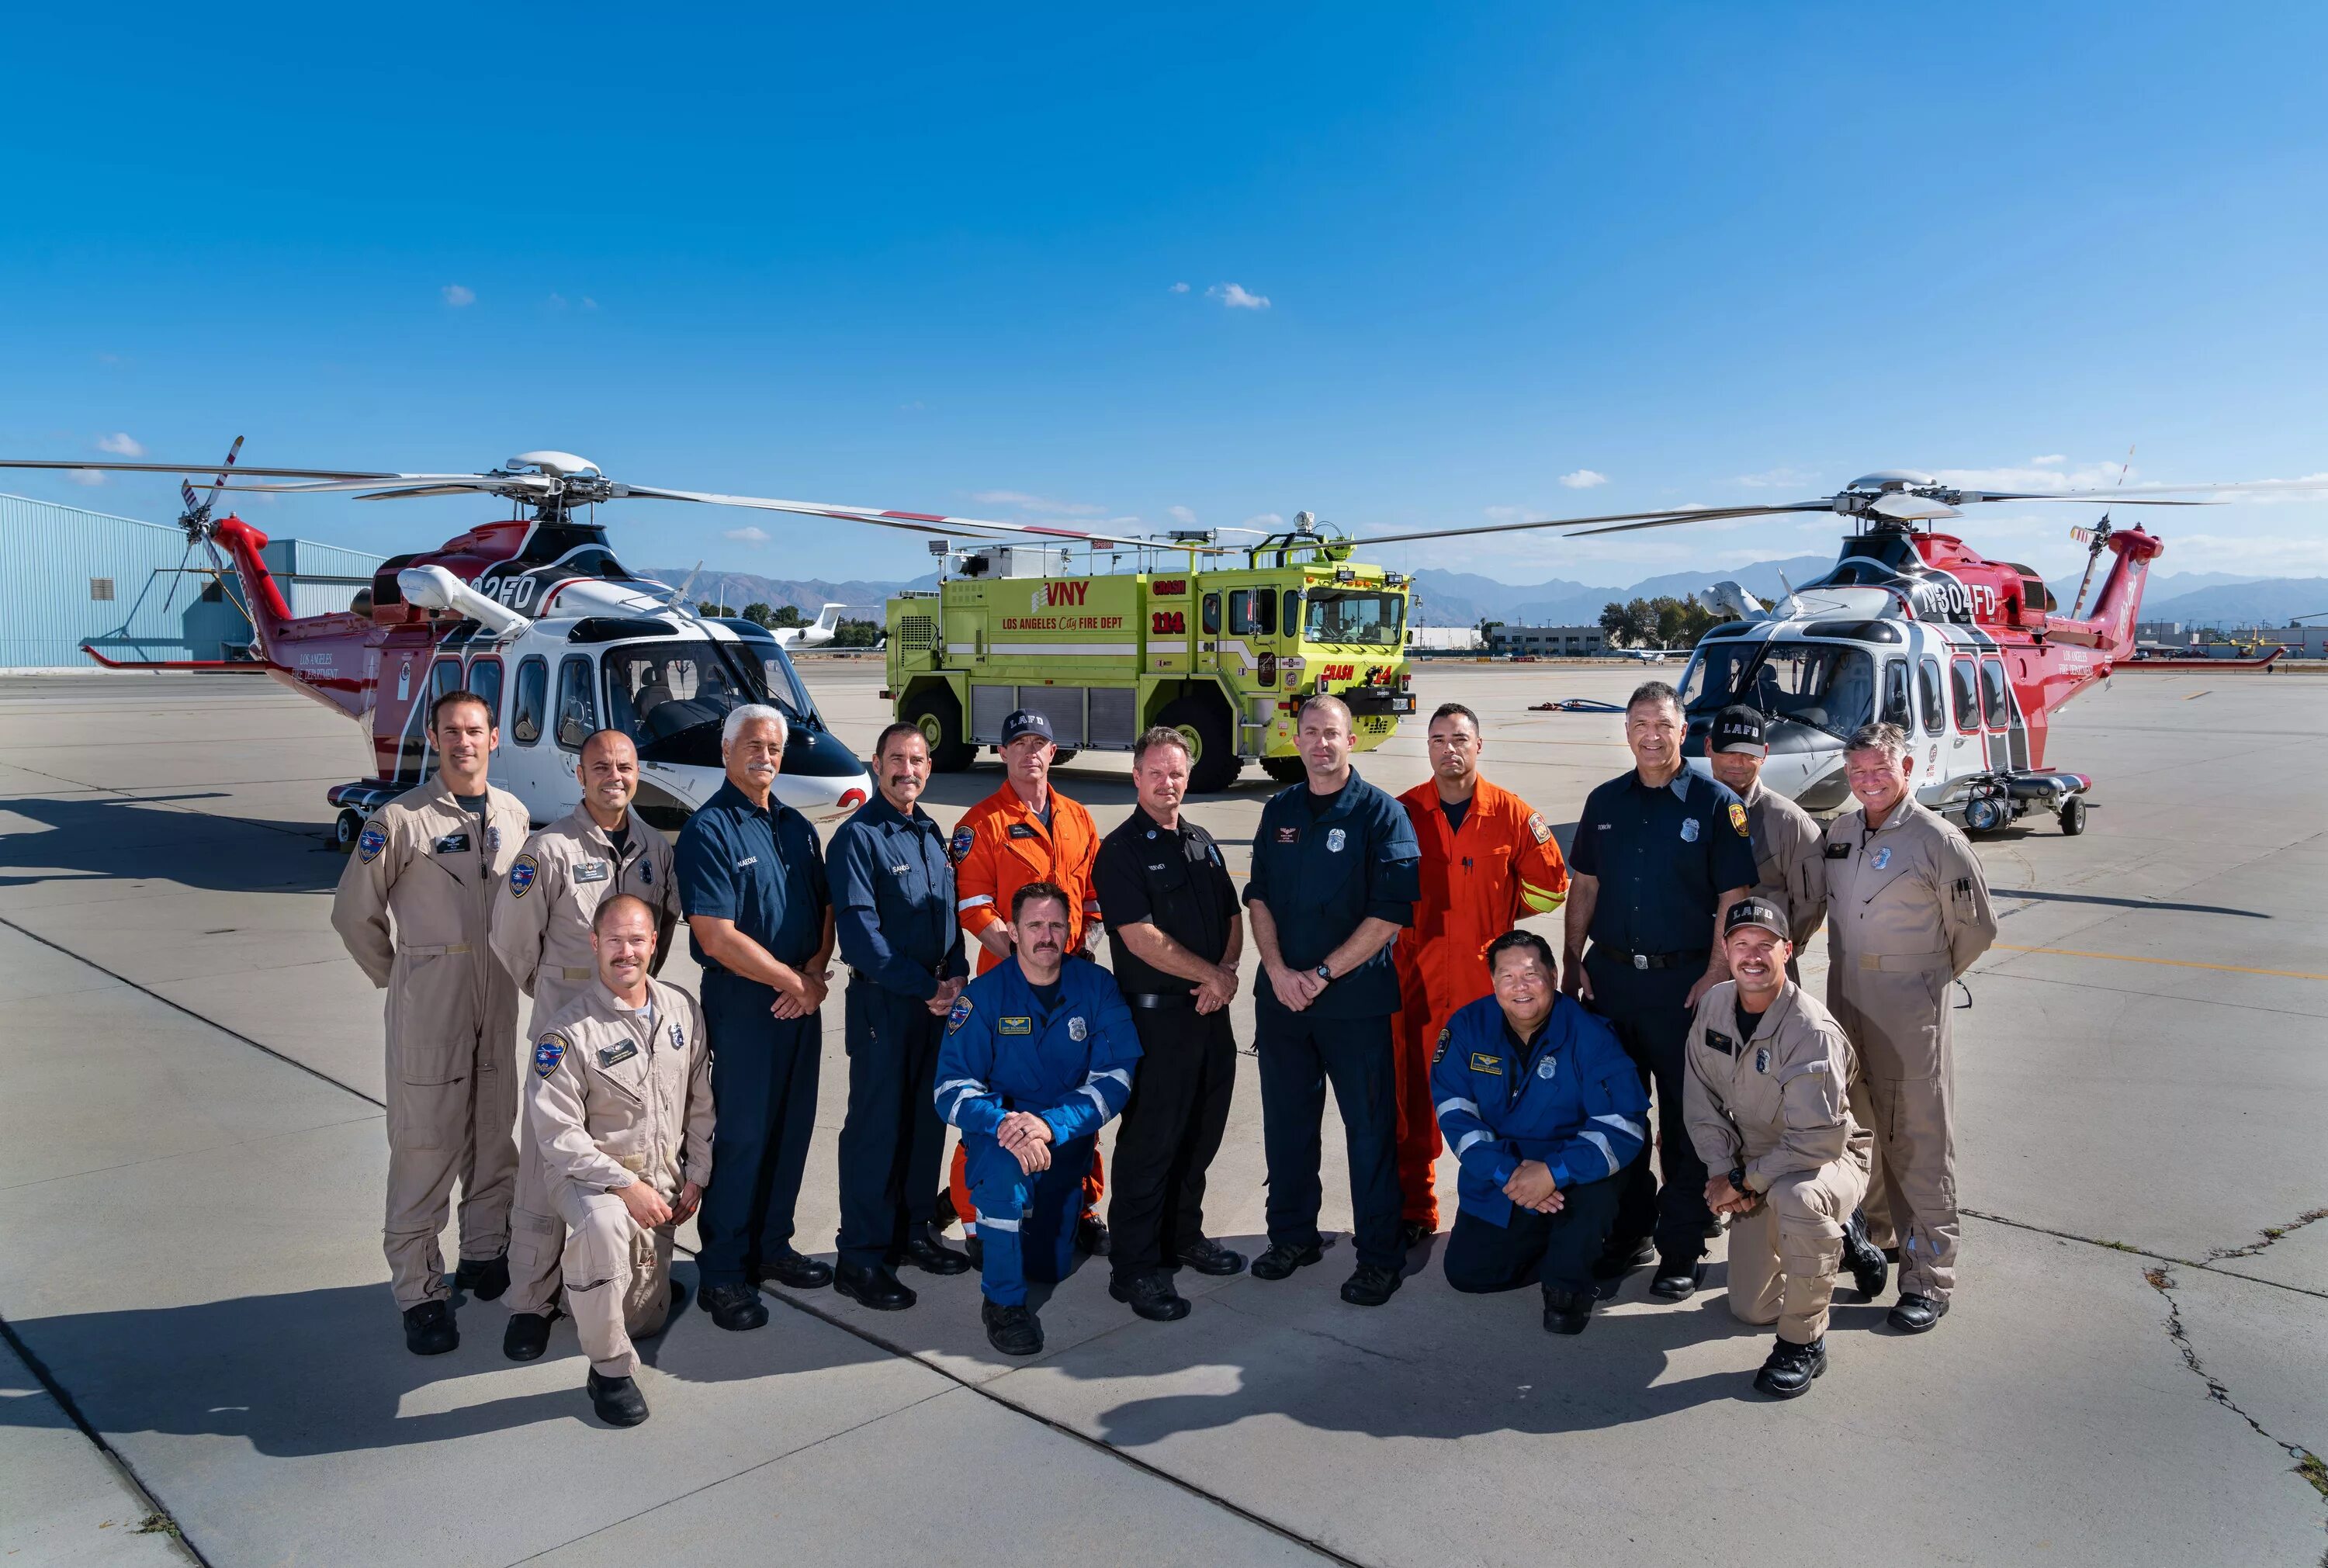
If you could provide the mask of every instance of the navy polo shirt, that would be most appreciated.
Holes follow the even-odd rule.
[[[675,869],[684,915],[728,919],[781,963],[798,968],[808,963],[821,944],[824,913],[831,901],[824,864],[813,827],[797,812],[772,799],[772,810],[762,810],[728,781],[694,814],[681,831],[675,850]],[[690,935],[692,954],[708,973],[725,972]]]
[[[1314,812],[1307,784],[1283,790],[1268,801],[1256,831],[1244,901],[1266,905],[1274,925],[1282,962],[1295,971],[1312,971],[1371,916],[1410,925],[1420,892],[1420,847],[1406,812],[1392,796],[1364,781],[1353,768],[1347,784],[1322,812]],[[1338,975],[1306,1013],[1325,1018],[1377,1017],[1397,1011],[1401,996],[1390,944],[1347,975]],[[1263,1009],[1282,1011],[1263,968],[1255,978],[1256,1004]]]
[[[1712,946],[1713,920],[1724,890],[1755,886],[1757,871],[1745,806],[1737,795],[1719,782],[1685,767],[1670,783],[1652,789],[1634,770],[1601,784],[1589,794],[1567,858],[1572,871],[1597,878],[1600,886],[1589,932],[1592,943],[1635,953],[1705,953]]]
[[[918,805],[906,816],[878,792],[831,836],[829,860],[838,944],[843,959],[858,975],[891,992],[925,1000],[934,995],[941,977],[967,974],[955,906],[955,880],[943,831]]]

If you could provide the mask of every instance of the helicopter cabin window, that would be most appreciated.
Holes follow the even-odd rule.
[[[494,724],[498,726],[501,720],[501,703],[503,681],[503,667],[500,657],[488,656],[473,660],[468,671],[467,689],[484,702]]]
[[[1911,709],[1907,661],[1901,659],[1886,661],[1884,667],[1882,721],[1899,726],[1901,729],[1913,732],[1914,716]]]
[[[1957,730],[1968,733],[1976,732],[1981,728],[1976,672],[1974,662],[1968,659],[1952,661],[1950,672],[1954,719]]]
[[[1937,659],[1927,657],[1920,662],[1919,668],[1919,685],[1924,731],[1930,736],[1941,733],[1945,726],[1943,683],[1940,663]]]
[[[2004,666],[2000,659],[1983,660],[1980,669],[1982,697],[1987,726],[1993,729],[2002,730],[2009,728],[2012,713]]]
[[[1202,608],[1202,624],[1204,634],[1216,637],[1221,632],[1221,596],[1216,593],[1204,595]]]
[[[512,735],[518,744],[530,746],[538,742],[542,730],[548,685],[546,659],[537,655],[525,658],[518,668],[512,713]]]
[[[1771,718],[1796,722],[1842,738],[1871,718],[1875,703],[1876,671],[1873,660],[1864,651],[1846,644],[1790,640],[1704,644],[1685,677],[1680,695],[1686,713],[1708,717],[1732,702],[1751,706]]]
[[[557,706],[556,744],[563,749],[578,752],[584,741],[598,728],[592,689],[591,660],[585,654],[570,654],[562,660],[559,673]]]
[[[734,707],[770,701],[765,670],[746,647],[735,650],[741,657],[732,663],[723,654],[730,646],[697,639],[622,644],[603,653],[606,726],[631,733],[643,748],[690,730],[719,726]],[[788,699],[795,695],[790,685],[772,694],[791,724],[801,718],[803,708]]]
[[[429,691],[429,701],[432,706],[436,699],[453,691],[462,689],[463,684],[461,665],[457,659],[438,660],[432,667]]]

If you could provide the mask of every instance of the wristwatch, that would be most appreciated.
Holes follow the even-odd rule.
[[[1322,962],[1315,969],[1314,973],[1323,981],[1330,982],[1336,978],[1331,971],[1328,963]]]
[[[1743,1195],[1750,1192],[1746,1183],[1746,1173],[1742,1165],[1732,1169],[1727,1174],[1727,1179],[1733,1189]]]

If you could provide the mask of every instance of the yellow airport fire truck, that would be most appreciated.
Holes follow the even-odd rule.
[[[1414,707],[1405,646],[1410,581],[1402,574],[1350,561],[1351,541],[1320,534],[1307,512],[1291,530],[1244,552],[1242,566],[1213,564],[1234,557],[1190,548],[1187,568],[1069,575],[1065,549],[999,545],[949,558],[960,566],[935,591],[913,591],[887,601],[887,699],[928,737],[936,769],[957,772],[999,738],[1006,715],[1020,708],[1048,716],[1063,758],[1079,749],[1129,751],[1147,727],[1169,725],[1187,738],[1193,760],[1191,788],[1210,793],[1227,787],[1249,760],[1289,783],[1303,774],[1294,746],[1295,712],[1302,698],[1322,691],[1342,699],[1354,715],[1356,750],[1376,748]],[[1210,536],[1175,536],[1192,548]]]

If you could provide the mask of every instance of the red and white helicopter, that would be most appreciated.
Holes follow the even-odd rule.
[[[222,583],[230,568],[240,583],[262,666],[273,678],[369,727],[375,774],[330,789],[340,846],[352,845],[369,812],[426,778],[434,765],[424,720],[431,699],[464,688],[488,699],[502,731],[492,781],[519,795],[538,824],[566,815],[580,798],[574,768],[581,740],[598,728],[623,728],[638,740],[642,777],[637,806],[647,821],[674,831],[723,782],[718,736],[726,713],[744,702],[772,703],[789,716],[791,733],[775,794],[816,821],[842,816],[867,799],[871,786],[861,762],[831,732],[790,662],[784,637],[745,619],[699,615],[685,590],[631,574],[615,557],[594,511],[599,502],[633,498],[698,502],[839,520],[940,537],[1037,535],[1057,540],[1131,547],[1146,541],[1074,530],[619,484],[585,458],[558,451],[529,451],[484,474],[401,474],[235,466],[239,437],[223,465],[0,460],[0,467],[216,474],[206,495],[181,479],[189,549],[205,548]],[[363,500],[475,493],[508,499],[512,514],[473,528],[432,551],[389,559],[347,611],[295,617],[260,555],[268,538],[237,516],[214,516],[221,497],[239,490],[295,494],[346,493]],[[220,668],[163,662],[131,668]]]
[[[1831,496],[1797,502],[1679,510],[1365,537],[1360,544],[1565,526],[1578,536],[1786,513],[1829,512],[1852,521],[1835,568],[1766,609],[1732,583],[1719,583],[1705,602],[1739,616],[1704,635],[1678,684],[1690,730],[1684,751],[1703,773],[1706,736],[1715,713],[1733,702],[1756,707],[1769,719],[1765,784],[1819,812],[1845,803],[1844,741],[1860,725],[1878,719],[1900,725],[1913,743],[1918,798],[1978,834],[2040,809],[2057,817],[2065,834],[2082,832],[2090,777],[2047,765],[2051,714],[2134,655],[2136,622],[2150,564],[2165,547],[2141,527],[2113,527],[2107,518],[2072,532],[2089,550],[2078,600],[2064,613],[2035,569],[1981,557],[1957,536],[1932,529],[1972,503],[2005,502],[2198,505],[2237,492],[2318,492],[2328,484],[2292,482],[2061,492],[1982,491],[1953,487],[1925,473],[1894,469],[1866,474]],[[2085,596],[2105,551],[2112,558],[2089,612]]]

